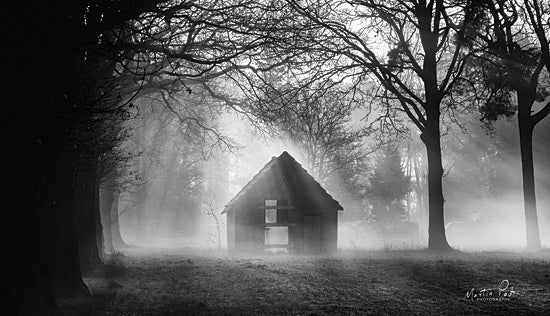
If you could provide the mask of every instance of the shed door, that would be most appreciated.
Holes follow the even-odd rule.
[[[304,253],[320,253],[321,245],[321,216],[304,216]]]

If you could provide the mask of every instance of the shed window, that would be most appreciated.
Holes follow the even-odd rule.
[[[266,208],[265,211],[265,223],[276,223],[277,221],[277,210],[276,208],[270,209],[272,208]],[[265,200],[265,206],[277,206],[277,200]]]

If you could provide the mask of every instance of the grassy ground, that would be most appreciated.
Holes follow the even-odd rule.
[[[406,315],[458,315],[462,314],[537,315],[550,315],[550,252],[523,253],[490,252],[458,253],[442,256],[423,251],[341,252],[331,256],[247,255],[235,255],[185,249],[155,250],[136,248],[125,252],[124,256],[114,259],[85,280],[93,294],[91,302],[62,302],[62,309],[66,315],[176,315],[201,314],[210,315],[276,314],[325,315],[341,314]],[[505,301],[473,301],[464,299],[466,292],[473,288],[477,289],[497,287],[505,278],[518,294]]]

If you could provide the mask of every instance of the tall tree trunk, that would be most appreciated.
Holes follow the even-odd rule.
[[[442,180],[443,172],[441,152],[440,117],[441,102],[444,95],[444,88],[440,89],[438,78],[438,58],[439,24],[432,30],[432,24],[438,24],[442,1],[436,1],[434,10],[440,12],[435,15],[430,6],[425,7],[425,3],[417,6],[415,14],[418,19],[419,34],[424,54],[422,65],[423,70],[422,79],[424,85],[425,99],[424,107],[426,116],[421,138],[427,148],[428,182],[428,249],[436,251],[447,251],[452,249],[446,240],[444,221],[444,201],[442,189]]]
[[[105,251],[103,233],[103,228],[101,223],[100,206],[100,184],[99,177],[96,177],[94,185],[94,192],[93,196],[94,200],[93,207],[93,211],[95,234],[95,249],[92,248],[97,256],[98,256],[101,263],[103,262],[104,258]]]
[[[113,204],[111,210],[111,220],[112,218],[111,232],[112,240],[114,248],[124,248],[129,247],[122,238],[120,231],[119,214],[119,207],[118,209],[119,203],[120,189],[117,187],[113,195]]]
[[[3,310],[10,315],[52,315],[56,308],[56,304],[50,272],[47,265],[43,234],[43,217],[48,215],[40,205],[41,200],[39,191],[42,186],[42,174],[36,160],[39,155],[39,143],[31,141],[25,142],[19,138],[8,137],[5,146],[12,151],[6,158],[9,162],[6,169],[5,180],[9,185],[4,188],[5,197],[0,223],[0,231],[3,250],[7,257],[3,257],[2,282],[6,281],[7,287],[17,311]],[[30,126],[14,126],[13,135],[23,135]]]
[[[56,298],[66,298],[87,297],[89,293],[81,277],[73,214],[73,202],[74,182],[68,156],[58,156],[57,153],[64,151],[56,140],[40,140],[38,148],[32,142],[19,145],[28,148],[17,152],[18,147],[12,147],[20,156],[16,158],[7,174],[11,180],[9,188],[5,191],[9,197],[5,206],[11,212],[3,212],[2,227],[3,238],[4,252],[9,254],[10,259],[4,261],[7,282],[19,313],[25,315],[47,315],[56,311]]]
[[[76,184],[75,205],[75,213],[78,238],[78,246],[81,269],[83,273],[89,272],[94,265],[102,264],[97,241],[97,224],[96,210],[98,210],[98,181],[95,166],[90,166],[88,170],[84,171],[77,176]]]
[[[55,168],[48,170],[48,174],[44,175],[46,180],[41,191],[43,201],[40,203],[45,206],[45,211],[48,215],[43,217],[45,229],[44,239],[47,241],[46,245],[46,253],[54,290],[54,292],[57,298],[70,298],[85,297],[89,295],[89,292],[82,280],[78,252],[78,245],[76,235],[74,217],[74,177],[71,176],[72,172],[70,166],[61,166],[61,168]]]
[[[116,189],[112,176],[108,176],[108,178],[106,182],[100,190],[100,212],[101,222],[103,229],[103,237],[104,241],[105,253],[112,254],[114,250],[113,244],[112,233],[112,225],[111,210],[113,205],[114,199],[114,192]]]
[[[442,189],[442,179],[443,173],[440,138],[439,125],[439,114],[428,113],[428,117],[425,131],[421,134],[421,138],[425,145],[427,150],[428,172],[428,209],[429,213],[428,224],[428,249],[438,251],[445,251],[452,250],[446,239],[444,221],[444,201]]]
[[[518,119],[520,138],[521,164],[522,170],[525,217],[527,249],[537,250],[541,248],[541,244],[537,213],[535,189],[533,154],[532,143],[533,131],[534,125],[531,118],[531,110],[535,94],[519,90],[518,93]]]

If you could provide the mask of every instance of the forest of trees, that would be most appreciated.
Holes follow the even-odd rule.
[[[468,210],[444,202],[454,195],[497,196],[510,188],[509,172],[521,177],[527,249],[541,249],[541,229],[535,183],[543,183],[541,190],[549,190],[548,165],[543,163],[550,147],[547,140],[550,87],[550,3],[542,0],[442,0],[334,1],[330,0],[280,1],[162,1],[125,0],[119,1],[75,1],[70,3],[20,2],[4,12],[5,72],[8,84],[2,122],[5,132],[6,202],[2,216],[2,242],[6,259],[1,279],[9,306],[25,314],[54,314],[57,299],[84,297],[91,295],[81,277],[103,262],[105,256],[124,246],[120,220],[130,216],[136,240],[171,231],[192,235],[205,202],[211,202],[213,210],[228,200],[237,162],[230,159],[240,146],[225,134],[219,120],[225,113],[236,113],[261,133],[282,135],[301,151],[306,169],[355,212],[355,219],[383,217],[380,209],[412,221],[416,216],[427,231],[427,248],[434,251],[451,251],[445,232],[446,217],[466,218]],[[501,116],[517,119],[516,134],[503,135],[498,128]],[[505,165],[518,149],[521,156],[521,165]],[[480,138],[487,139],[491,146],[479,146]],[[537,158],[543,169],[536,169]]]

